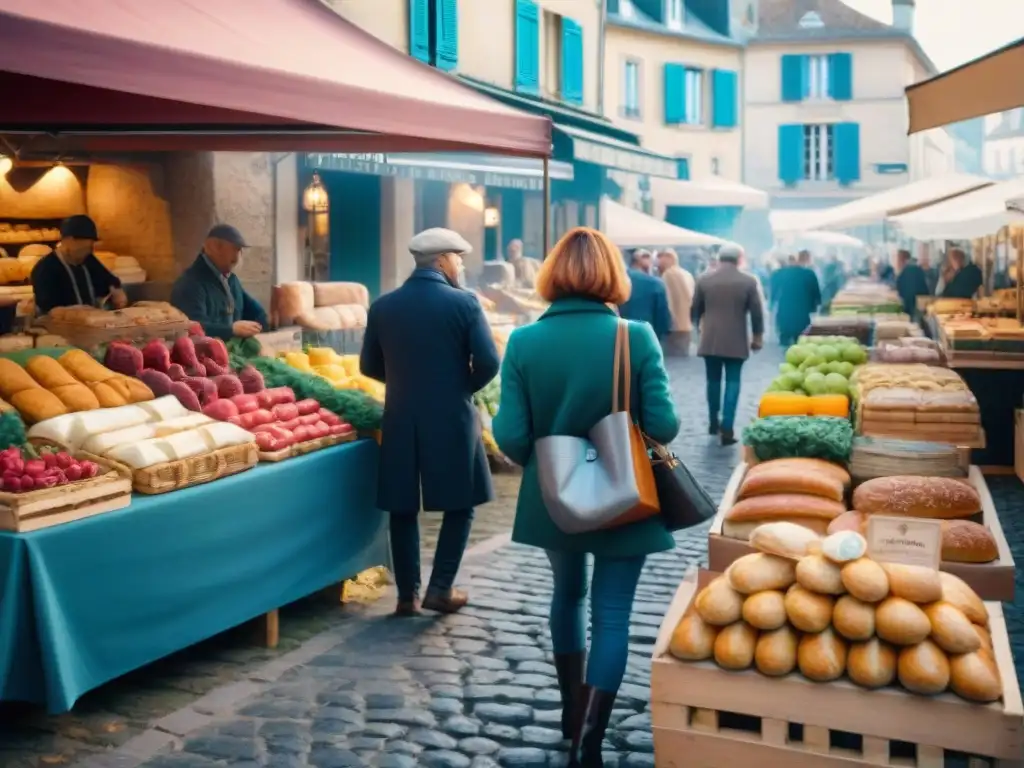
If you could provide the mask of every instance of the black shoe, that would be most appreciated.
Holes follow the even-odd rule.
[[[581,651],[576,653],[562,654],[554,654],[554,660],[562,702],[562,714],[561,723],[563,738],[572,740],[575,730],[575,726],[581,717],[581,700],[586,659],[586,651]]]
[[[733,430],[727,430],[723,429],[720,433],[721,446],[730,446],[737,443]]]
[[[709,424],[708,434],[713,436],[719,434],[720,429],[717,421],[711,421]]]
[[[583,686],[583,700],[584,706],[582,720],[575,733],[570,751],[569,768],[603,768],[602,747],[617,693],[604,691],[588,686]]]

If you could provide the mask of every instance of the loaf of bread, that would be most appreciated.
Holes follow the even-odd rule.
[[[743,621],[739,621],[724,628],[717,635],[714,645],[714,659],[719,666],[731,670],[741,670],[749,668],[753,662],[758,632]]]
[[[857,487],[853,494],[853,507],[856,511],[871,514],[944,519],[963,518],[978,513],[981,509],[981,502],[977,491],[968,484],[954,478],[911,476],[890,476],[868,480]]]
[[[45,355],[35,355],[26,362],[25,369],[39,385],[47,389],[53,390],[59,387],[80,384],[55,358]]]
[[[819,594],[808,590],[798,584],[793,584],[785,594],[785,604],[786,614],[791,624],[797,629],[803,632],[816,633],[825,629],[831,624],[834,602],[833,598],[827,595]]]
[[[852,644],[849,649],[847,661],[847,673],[851,680],[859,685],[873,689],[890,685],[896,677],[897,663],[897,654],[893,647],[876,638],[872,638]]]
[[[841,568],[821,554],[812,554],[802,558],[797,562],[796,575],[797,584],[812,592],[829,595],[837,595],[842,594],[846,591],[842,581]]]
[[[844,564],[862,558],[867,552],[867,541],[860,533],[853,531],[838,531],[829,535],[822,541],[821,548],[822,554],[833,563]]]
[[[869,515],[853,510],[849,510],[832,520],[828,527],[827,532],[828,535],[843,531],[851,531],[863,534],[866,533]]]
[[[930,639],[949,654],[960,654],[973,652],[978,650],[982,647],[981,638],[974,630],[972,624],[961,611],[949,603],[940,601],[925,607],[924,610],[931,625],[931,632]]]
[[[695,601],[695,608],[700,616],[706,623],[716,626],[725,626],[741,620],[744,597],[733,589],[725,576],[720,576],[715,579],[700,592]]]
[[[26,390],[38,388],[40,386],[27,371],[15,362],[5,358],[0,358],[0,396],[10,402],[15,394]]]
[[[781,467],[776,467],[746,476],[738,490],[738,498],[743,499],[758,496],[781,494],[804,494],[826,498],[841,502],[844,494],[844,488],[841,482],[830,475],[813,471],[804,471]]]
[[[836,480],[844,487],[848,487],[852,480],[847,470],[840,465],[820,459],[812,458],[783,458],[763,462],[750,466],[745,477],[752,477],[764,473],[783,469],[803,475],[816,474],[822,474]]]
[[[739,558],[730,565],[726,572],[730,585],[739,593],[749,595],[767,590],[784,590],[795,582],[795,561],[761,553],[753,553]]]
[[[919,604],[926,604],[941,599],[942,593],[941,581],[938,571],[923,566],[909,565],[893,563],[883,563],[882,566],[887,575],[891,594]]]
[[[116,376],[115,372],[105,367],[85,351],[77,349],[72,349],[59,356],[58,361],[75,379],[90,385],[97,382],[104,382]]]
[[[950,573],[940,572],[939,576],[942,587],[942,600],[956,607],[974,624],[987,627],[989,619],[987,610],[983,602],[977,594],[968,584],[958,577]]]
[[[898,677],[901,684],[910,691],[923,695],[935,695],[941,693],[949,686],[951,674],[949,661],[945,653],[935,644],[927,639],[918,644],[900,649],[898,660]]]
[[[757,496],[739,501],[727,512],[723,524],[723,534],[729,537],[747,540],[755,527],[763,523],[785,521],[802,525],[819,534],[824,534],[830,522],[846,510],[845,505],[839,501],[803,494],[773,494],[775,495]]]
[[[67,408],[55,394],[38,386],[32,388],[24,389],[14,394],[9,401],[17,410],[26,424],[33,424],[63,415],[68,412]]]
[[[978,651],[952,657],[949,662],[950,672],[950,683],[953,691],[965,699],[983,703],[998,701],[1003,693],[997,665],[992,655]]]
[[[885,598],[889,592],[888,577],[880,564],[868,558],[864,557],[844,565],[842,569],[842,581],[848,592],[859,600],[870,603],[875,603]]]
[[[783,592],[776,590],[767,590],[748,596],[743,604],[742,618],[755,629],[768,631],[777,629],[785,624],[787,617]]]
[[[796,668],[797,658],[798,636],[791,626],[785,625],[772,631],[761,633],[755,647],[755,665],[760,673],[770,676],[780,676],[788,674]]]
[[[679,659],[696,661],[708,659],[713,657],[714,643],[718,633],[718,628],[705,622],[696,611],[689,611],[679,623],[673,632],[669,648],[670,654]]]
[[[767,554],[798,560],[817,548],[820,544],[821,539],[819,535],[804,526],[788,522],[775,522],[758,525],[750,535],[749,542],[756,549]]]
[[[55,387],[52,391],[64,405],[68,412],[76,412],[94,410],[100,407],[99,402],[94,393],[86,385],[76,382],[67,385]]]
[[[988,563],[1000,558],[995,538],[985,526],[970,520],[942,520],[942,560],[950,562],[971,563]]]
[[[980,643],[980,651],[992,653],[993,647],[991,636],[987,629],[977,624],[972,623],[971,626],[976,635],[979,639]]]
[[[907,646],[918,644],[927,638],[931,631],[931,623],[922,609],[914,603],[899,597],[888,597],[877,606],[875,613],[875,630],[879,638],[896,645]]]
[[[875,633],[875,605],[863,602],[850,595],[844,595],[837,600],[833,609],[832,622],[833,626],[837,632],[847,639],[853,641],[865,641],[871,638]]]
[[[847,643],[829,628],[819,633],[804,635],[799,642],[797,654],[798,666],[804,676],[816,682],[828,682],[839,678],[845,672],[847,659]]]

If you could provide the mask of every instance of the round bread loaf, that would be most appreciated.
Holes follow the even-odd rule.
[[[740,670],[748,668],[752,664],[758,635],[757,631],[744,622],[740,621],[723,628],[718,634],[714,644],[714,659],[719,666],[731,670]]]
[[[999,553],[995,538],[985,526],[969,520],[942,520],[942,544],[941,557],[943,561],[967,563],[987,563],[998,559]]]
[[[942,588],[941,599],[953,605],[962,611],[972,623],[984,626],[988,626],[989,619],[987,610],[983,602],[974,590],[966,582],[954,575],[941,570],[939,577]]]
[[[699,593],[694,603],[697,612],[706,623],[716,626],[725,626],[740,620],[742,615],[743,597],[732,588],[725,576],[720,576],[715,579]]]
[[[891,684],[896,677],[897,663],[897,654],[893,647],[876,638],[871,638],[865,641],[854,643],[850,646],[847,661],[847,674],[853,682],[868,688],[880,688]]]
[[[679,623],[673,632],[669,648],[671,655],[682,660],[704,660],[713,657],[714,644],[718,633],[718,628],[705,622],[695,610],[687,614]]]
[[[817,593],[831,595],[839,595],[846,591],[842,581],[841,568],[821,554],[811,554],[800,559],[797,564],[795,572],[797,583],[806,589]]]
[[[743,603],[742,618],[753,627],[759,630],[774,630],[785,624],[787,616],[783,592],[775,590],[768,590],[748,596]]]
[[[780,590],[788,588],[795,580],[795,563],[791,560],[761,553],[753,553],[742,557],[733,562],[726,571],[730,584],[736,591],[747,595],[767,590]]]
[[[860,600],[871,603],[879,602],[887,596],[889,592],[888,578],[883,568],[876,562],[868,558],[864,557],[844,565],[842,569],[842,580],[844,585],[849,593]]]
[[[796,523],[784,522],[775,522],[758,525],[750,535],[749,542],[755,549],[767,554],[797,560],[813,551],[820,546],[821,537],[810,529]]]
[[[767,468],[752,475],[748,473],[739,488],[738,497],[740,499],[777,494],[805,494],[841,502],[844,495],[844,487],[841,482],[827,474],[812,472],[804,472],[783,467]]]
[[[869,480],[861,484],[854,490],[852,507],[857,511],[869,514],[943,519],[964,518],[981,511],[980,497],[972,486],[954,478],[911,476],[888,476]]]
[[[797,633],[789,625],[784,625],[775,630],[762,633],[758,638],[755,649],[755,667],[763,674],[770,676],[780,676],[788,674],[796,667],[798,638]]]
[[[996,662],[990,654],[974,652],[951,657],[949,662],[950,670],[950,682],[952,690],[960,696],[971,701],[987,703],[999,700],[1002,695],[1002,685]]]
[[[832,597],[812,592],[797,584],[793,584],[785,594],[785,609],[790,622],[796,629],[805,632],[820,632],[830,625],[832,618],[834,601]]]
[[[927,606],[924,609],[931,625],[931,632],[930,639],[949,654],[962,654],[977,651],[982,647],[980,636],[974,631],[974,626],[960,610],[949,603],[940,601]]]
[[[897,666],[899,682],[908,690],[923,695],[933,695],[943,692],[949,686],[951,674],[949,661],[945,653],[935,644],[927,639],[918,644],[900,649]]]
[[[834,479],[844,487],[848,487],[852,481],[846,469],[840,465],[820,459],[812,458],[783,458],[758,463],[748,469],[746,477],[752,477],[767,472],[772,472],[782,469],[794,471],[801,475],[816,474],[824,474]]]
[[[821,543],[822,554],[834,563],[843,564],[856,560],[864,556],[867,551],[867,542],[861,534],[855,531],[838,531],[827,536]]]
[[[889,597],[877,606],[875,614],[875,629],[878,636],[882,639],[894,644],[904,646],[916,645],[926,639],[931,631],[931,625],[926,614],[919,606],[903,598]]]
[[[942,586],[938,571],[926,567],[920,566],[890,563],[884,563],[882,566],[888,578],[890,593],[895,596],[903,598],[919,604],[927,604],[942,598]]]
[[[833,632],[830,627],[819,633],[804,635],[799,642],[797,654],[798,666],[804,676],[816,682],[827,682],[839,678],[845,672],[847,656],[847,646],[845,641]]]
[[[875,634],[875,605],[863,602],[850,595],[844,595],[837,600],[833,610],[832,622],[836,631],[845,638],[852,641],[866,641]]]

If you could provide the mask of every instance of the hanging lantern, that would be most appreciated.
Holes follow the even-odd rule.
[[[329,201],[327,191],[323,185],[318,173],[314,172],[310,182],[303,192],[303,206],[304,210],[310,213],[326,213],[329,209]]]

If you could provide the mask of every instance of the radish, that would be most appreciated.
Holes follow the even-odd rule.
[[[17,476],[4,476],[1,481],[4,490],[12,492],[20,492],[22,489],[21,478]]]
[[[47,468],[45,461],[40,459],[32,459],[24,463],[24,474],[27,476],[37,476],[43,474]]]
[[[26,474],[20,479],[21,487],[21,491],[30,491],[35,489],[35,479],[30,475]]]
[[[64,472],[66,477],[69,482],[74,482],[82,479],[83,473],[82,467],[77,464],[72,464],[65,469]]]
[[[96,476],[99,472],[99,467],[96,463],[89,461],[84,461],[80,463],[80,465],[82,472],[83,478],[91,478]]]
[[[48,468],[57,466],[57,459],[56,454],[52,453],[43,453],[41,458],[46,466]]]
[[[56,458],[57,466],[63,469],[66,469],[74,463],[74,459],[67,453],[62,451],[56,454]]]

